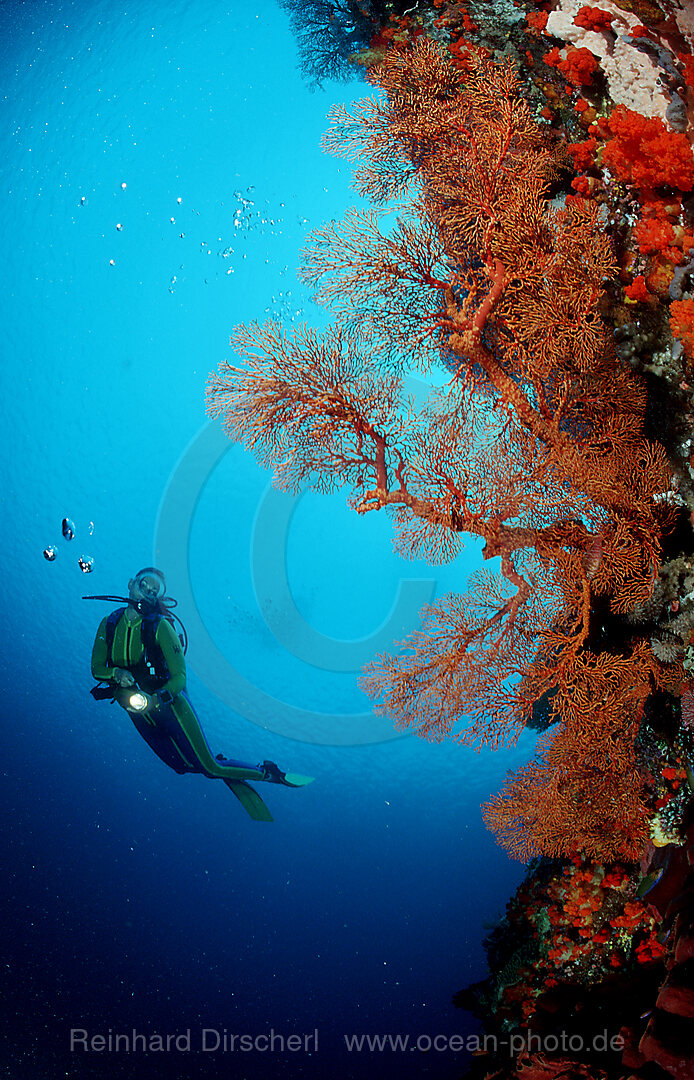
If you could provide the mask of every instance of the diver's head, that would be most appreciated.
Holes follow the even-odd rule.
[[[138,572],[128,583],[130,605],[141,611],[152,610],[156,608],[165,595],[166,589],[165,578],[161,571],[153,567],[146,567]]]

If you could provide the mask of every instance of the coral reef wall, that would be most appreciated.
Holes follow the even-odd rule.
[[[527,877],[488,941],[489,978],[455,996],[456,1005],[476,1012],[490,1041],[474,1062],[474,1072],[537,1080],[563,1075],[694,1078],[694,153],[694,6],[666,0],[503,2],[425,0],[412,4],[291,3],[306,68],[315,41],[315,70],[327,70],[332,42],[343,73],[359,72],[381,92],[350,111],[335,108],[325,146],[355,163],[357,187],[375,206],[317,231],[306,252],[303,274],[334,318],[324,335],[269,324],[238,327],[233,336],[240,366],[224,363],[209,384],[208,409],[269,468],[281,488],[347,489],[356,513],[388,512],[400,551],[441,561],[455,558],[465,533],[482,538],[486,566],[463,595],[450,595],[425,611],[421,630],[398,651],[375,658],[363,686],[399,728],[479,746],[509,743],[526,727],[540,731],[537,755],[483,809],[485,820],[511,855],[529,863]],[[446,382],[422,408],[406,397],[404,376],[443,370]],[[498,1051],[516,1038],[514,1056]]]

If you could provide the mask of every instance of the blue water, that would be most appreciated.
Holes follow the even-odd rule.
[[[357,688],[358,671],[371,655],[417,627],[420,604],[463,585],[480,554],[473,548],[448,568],[404,562],[393,554],[385,515],[358,518],[346,506],[346,494],[292,498],[272,491],[267,474],[204,419],[205,378],[230,353],[227,337],[237,322],[271,316],[294,322],[325,320],[294,275],[307,232],[354,204],[348,165],[319,152],[330,104],[364,95],[364,86],[331,84],[312,94],[302,81],[285,15],[271,3],[9,1],[0,6],[2,262],[2,486],[4,505],[2,716],[4,900],[2,1076],[32,1078],[113,1076],[454,1077],[464,1056],[432,1051],[347,1054],[342,1036],[352,1033],[466,1034],[474,1021],[451,1007],[451,994],[485,974],[481,940],[523,871],[500,852],[481,824],[479,805],[530,752],[531,742],[495,755],[395,735]],[[263,786],[275,823],[252,823],[223,785],[171,772],[147,749],[119,707],[91,700],[89,662],[94,631],[110,605],[81,600],[85,593],[122,593],[136,569],[161,564],[189,631],[189,690],[214,750],[252,761],[268,758],[318,779],[304,791]],[[70,1050],[70,1029],[105,1035],[133,1030],[146,1034],[191,1032],[192,1050],[149,1055]],[[313,1052],[199,1052],[202,1028],[237,1033],[320,1033]],[[69,543],[60,535],[63,516],[73,518],[77,535]],[[90,576],[79,570],[79,557],[94,559]],[[47,544],[58,550],[54,563],[43,560]]]

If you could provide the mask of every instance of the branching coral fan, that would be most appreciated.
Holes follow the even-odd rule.
[[[497,560],[497,570],[477,573],[468,596],[448,596],[427,611],[424,626],[397,656],[380,656],[365,677],[364,686],[398,725],[434,739],[452,733],[464,743],[495,745],[518,735],[541,697],[560,726],[539,764],[528,767],[487,810],[488,821],[510,849],[522,855],[580,850],[593,857],[633,855],[646,836],[642,783],[634,767],[633,742],[647,693],[667,676],[665,668],[643,644],[624,638],[616,651],[598,647],[593,610],[596,597],[618,615],[649,596],[660,562],[661,538],[670,525],[670,478],[664,450],[643,437],[645,390],[630,368],[619,360],[600,314],[601,297],[618,270],[591,203],[571,196],[560,210],[549,204],[548,187],[561,166],[524,100],[513,68],[470,48],[464,63],[453,67],[444,50],[421,36],[413,48],[391,48],[373,76],[385,97],[367,101],[350,114],[336,109],[326,147],[359,162],[357,184],[376,202],[401,199],[398,221],[358,211],[315,234],[302,274],[335,316],[335,326],[321,337],[307,329],[288,335],[275,325],[239,327],[231,338],[246,367],[223,364],[209,383],[208,412],[223,419],[228,433],[253,450],[283,488],[350,486],[357,513],[388,507],[396,524],[398,549],[440,560],[455,557],[464,532],[484,539],[484,558]],[[425,372],[435,363],[448,368],[451,383],[418,410],[404,394],[403,377],[413,365]],[[596,826],[605,814],[612,832]]]

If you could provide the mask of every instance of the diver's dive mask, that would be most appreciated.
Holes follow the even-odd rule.
[[[166,587],[164,575],[161,571],[153,567],[148,567],[139,571],[133,580],[133,584],[140,595],[137,599],[131,597],[131,602],[141,613],[156,608],[166,593]]]

